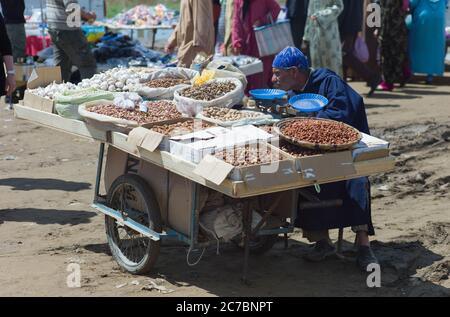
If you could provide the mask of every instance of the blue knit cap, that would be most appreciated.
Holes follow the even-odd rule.
[[[277,54],[272,64],[273,68],[284,69],[294,67],[296,67],[300,69],[307,70],[309,67],[308,59],[298,48],[294,47],[287,47]]]

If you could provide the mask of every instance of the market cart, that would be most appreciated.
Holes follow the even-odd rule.
[[[287,234],[293,232],[297,208],[311,208],[339,206],[342,201],[328,201],[322,202],[303,188],[390,171],[394,168],[394,159],[388,155],[390,150],[377,148],[363,152],[352,158],[353,173],[335,171],[330,174],[319,173],[318,178],[309,179],[300,173],[295,173],[292,177],[253,175],[259,181],[256,187],[249,181],[234,181],[228,178],[219,183],[212,181],[196,172],[197,164],[181,159],[165,151],[149,151],[142,147],[131,142],[126,134],[103,130],[82,121],[67,119],[60,116],[21,105],[15,105],[15,117],[51,128],[99,142],[100,146],[93,206],[97,211],[106,215],[105,224],[108,242],[115,260],[130,273],[140,274],[146,272],[154,265],[159,253],[161,240],[174,238],[189,245],[188,263],[192,262],[189,256],[192,250],[203,249],[219,242],[198,230],[202,196],[205,192],[220,193],[237,203],[242,212],[243,234],[238,237],[237,244],[244,248],[244,264],[243,279],[246,281],[249,255],[251,251],[263,252],[271,248],[278,234],[284,234],[287,242]],[[256,224],[253,221],[254,198],[265,197],[264,211]],[[105,194],[100,194],[100,185],[104,169]],[[281,213],[277,213],[273,205],[284,202]],[[103,169],[105,151],[107,151],[106,165]],[[342,241],[342,229],[339,235]]]

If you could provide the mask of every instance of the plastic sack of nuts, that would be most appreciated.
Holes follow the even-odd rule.
[[[181,118],[182,114],[177,111],[175,105],[172,101],[164,100],[152,101],[140,103],[136,103],[135,109],[132,110],[116,106],[112,101],[104,100],[85,103],[79,107],[79,114],[87,122],[98,128],[127,133],[132,129],[146,123],[159,122],[163,122],[169,120]],[[146,111],[142,111],[142,106],[145,105]]]
[[[279,121],[278,119],[274,119],[272,115],[262,113],[257,111],[245,110],[238,110],[226,108],[214,107],[208,107],[203,109],[201,113],[197,114],[196,118],[206,121],[214,123],[220,126],[226,127],[248,125],[267,125],[275,123]]]
[[[220,107],[230,108],[241,102],[244,96],[244,87],[241,81],[235,78],[218,78],[210,81],[201,86],[192,87],[179,89],[174,92],[174,99],[177,103],[177,109],[181,112],[190,116],[194,116],[201,112],[204,108],[213,106]]]
[[[131,87],[130,90],[138,93],[142,96],[153,99],[172,99],[176,90],[179,89],[189,87],[194,77],[198,75],[198,72],[194,70],[185,68],[168,68],[153,72],[146,82],[137,84]]]

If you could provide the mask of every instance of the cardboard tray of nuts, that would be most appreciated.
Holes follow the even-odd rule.
[[[170,151],[170,138],[178,136],[193,133],[193,132],[203,130],[207,128],[216,126],[215,124],[197,119],[191,118],[182,118],[178,119],[175,119],[162,122],[159,122],[143,124],[142,127],[151,130],[152,135],[159,144],[157,148],[161,151]]]
[[[265,114],[261,112],[252,110],[238,110],[220,107],[211,106],[203,109],[201,113],[197,114],[196,118],[204,120],[210,122],[214,123],[220,126],[227,127],[252,124],[255,125],[272,124],[279,121],[279,120],[273,118],[273,116],[269,114]]]
[[[273,131],[283,139],[295,145],[305,148],[317,150],[336,151],[350,149],[361,140],[362,136],[358,130],[344,123],[332,120],[315,118],[288,118],[276,123]]]

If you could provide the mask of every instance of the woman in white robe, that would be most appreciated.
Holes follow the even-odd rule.
[[[316,69],[319,68],[327,68],[333,71],[340,76],[343,76],[342,50],[338,24],[338,18],[343,9],[343,4],[342,0],[315,0],[309,2],[308,13],[308,18],[306,24],[304,39],[308,44],[311,62],[311,66]]]

